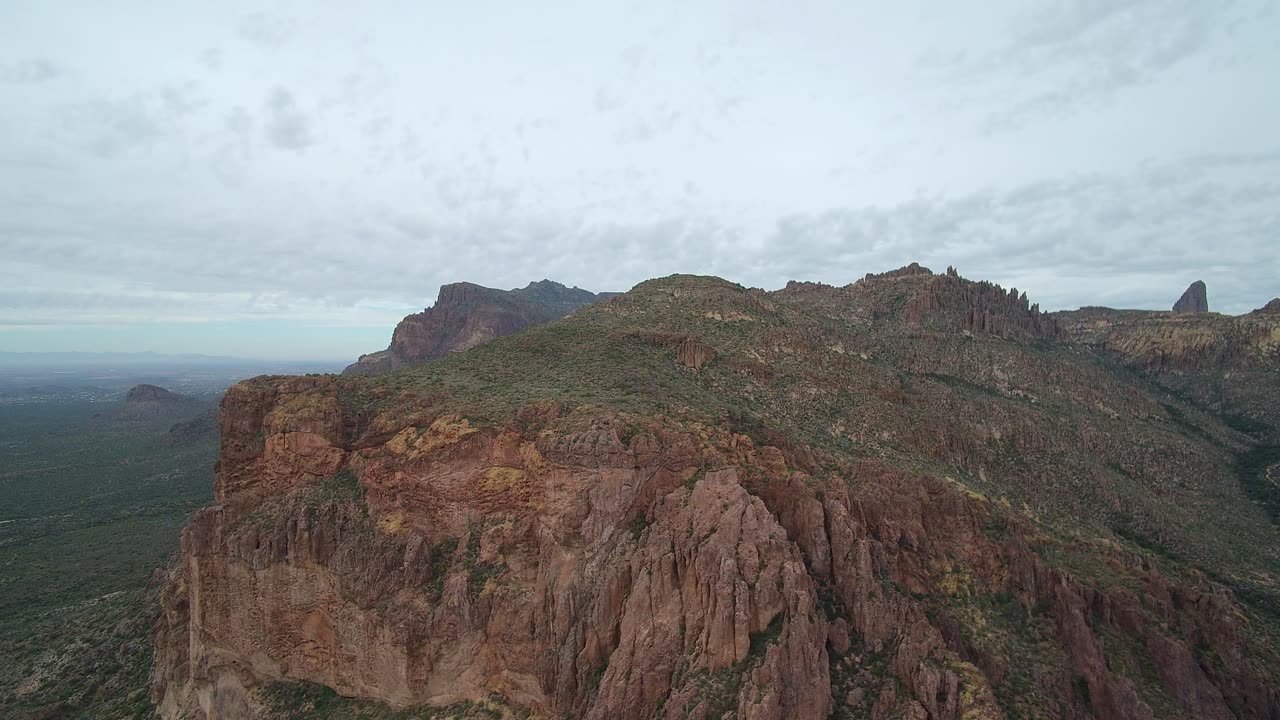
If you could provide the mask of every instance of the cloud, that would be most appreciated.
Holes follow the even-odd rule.
[[[42,59],[23,60],[7,66],[0,66],[0,81],[18,84],[36,84],[48,82],[58,78],[64,74],[63,69],[58,65],[48,60]]]
[[[991,56],[990,61],[1009,63],[1022,72],[1037,73],[1069,62],[1081,74],[1092,74],[1118,84],[1136,82],[1153,73],[1159,72],[1204,50],[1214,36],[1227,30],[1256,5],[1238,0],[1210,3],[1193,0],[1110,0],[1082,2],[1062,2],[1027,10],[1014,21],[1007,44]],[[1080,57],[1091,57],[1095,62],[1079,63]]]
[[[53,130],[59,144],[86,150],[100,158],[112,158],[165,143],[181,144],[185,123],[208,104],[200,89],[194,82],[166,85],[152,91],[140,92],[123,97],[102,98],[67,105],[57,109],[57,121]]]
[[[247,176],[252,158],[253,138],[255,121],[246,109],[237,105],[227,113],[222,122],[223,133],[213,155],[211,167],[220,181],[229,187],[239,187]]]
[[[287,18],[263,12],[257,12],[241,18],[237,25],[237,31],[240,37],[252,45],[264,50],[274,51],[279,49],[288,43],[293,37],[295,30],[295,23]]]
[[[842,207],[782,216],[771,226],[756,230],[722,218],[673,215],[635,222],[594,219],[589,211],[551,212],[477,201],[491,194],[459,195],[449,212],[336,203],[300,218],[286,206],[240,207],[198,214],[158,206],[146,215],[62,205],[59,213],[0,213],[0,240],[8,250],[8,266],[0,275],[0,324],[218,320],[273,317],[312,322],[391,325],[407,311],[427,305],[440,284],[464,279],[500,287],[521,286],[533,278],[547,277],[597,290],[622,290],[645,278],[679,272],[715,274],[748,284],[776,289],[790,279],[814,279],[838,285],[915,260],[940,270],[953,263],[967,276],[1019,287],[1048,310],[1094,304],[1159,308],[1169,305],[1192,279],[1205,279],[1217,310],[1245,313],[1275,295],[1274,279],[1280,271],[1272,246],[1280,231],[1280,152],[1248,154],[1209,154],[1113,174],[1086,174],[952,196],[923,196],[897,204]]]
[[[605,87],[598,87],[594,93],[593,102],[596,110],[601,113],[606,113],[614,111],[621,107],[622,101],[620,97]]]
[[[1147,166],[1128,173],[1080,175],[948,198],[923,197],[888,207],[850,208],[782,217],[763,251],[776,262],[776,271],[804,279],[816,273],[827,282],[838,282],[834,269],[891,267],[915,260],[941,267],[952,263],[971,277],[996,280],[1028,289],[1048,308],[1066,308],[1089,304],[1157,308],[1173,301],[1189,281],[1202,276],[1216,289],[1217,309],[1241,313],[1265,303],[1280,264],[1271,248],[1280,233],[1280,154],[1265,152],[1252,154],[1208,154],[1173,163]]]
[[[270,143],[278,148],[300,152],[315,143],[314,133],[311,120],[298,106],[291,92],[281,87],[277,87],[270,92],[265,105],[268,117],[264,127],[265,137]]]
[[[803,278],[839,284],[914,260],[1023,288],[1048,308],[1093,303],[1165,308],[1191,279],[1206,279],[1216,309],[1247,310],[1276,294],[1280,161],[1274,142],[1280,102],[1267,84],[1280,53],[1275,14],[1256,22],[1265,0],[1034,0],[959,9],[876,7],[813,14],[703,9],[679,16],[643,3],[625,13],[603,5],[585,16],[550,6],[520,15],[520,32],[509,32],[471,4],[403,8],[395,19],[316,4],[299,23],[271,14],[167,20],[186,49],[168,63],[114,51],[161,28],[134,26],[65,43],[48,9],[0,64],[0,320],[56,323],[255,318],[392,324],[406,311],[429,303],[439,284],[463,279],[508,288],[545,276],[592,289],[624,289],[644,278],[676,272],[712,273],[764,288]],[[82,7],[86,24],[102,24],[108,9]],[[12,63],[33,52],[48,60]]]
[[[204,108],[209,103],[201,94],[197,85],[193,82],[187,82],[180,85],[170,85],[162,87],[158,92],[159,98],[167,114],[174,117],[181,117],[190,115]]]
[[[221,69],[224,58],[224,52],[221,48],[211,47],[204,50],[199,54],[198,59],[201,65],[212,71]]]
[[[64,111],[62,126],[67,139],[100,157],[109,158],[151,145],[161,139],[168,130],[168,125],[158,105],[146,96],[137,95],[123,99],[98,100],[73,106]]]
[[[990,132],[1017,129],[1034,120],[1092,107],[1109,101],[1120,92],[1148,84],[1190,62],[1217,50],[1220,40],[1236,33],[1242,24],[1269,14],[1265,0],[1225,0],[1211,3],[1198,0],[1091,0],[1044,2],[1026,6],[1005,28],[1003,43],[982,49],[933,47],[921,53],[917,65],[927,73],[968,85],[974,98],[990,108],[983,127]]]

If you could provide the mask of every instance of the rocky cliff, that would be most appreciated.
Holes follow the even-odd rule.
[[[490,717],[663,718],[1275,718],[1280,715],[1279,531],[1238,470],[1258,441],[1071,336],[1017,293],[914,266],[842,287],[798,282],[771,294],[710,278],[679,276],[652,281],[566,319],[386,376],[259,378],[234,386],[222,401],[215,499],[183,532],[181,561],[170,571],[155,635],[154,698],[163,718],[268,718],[281,687],[326,686],[345,698],[424,717],[438,708],[469,708]]]
[[[614,293],[594,293],[545,280],[531,283],[524,288],[503,291],[468,283],[456,283],[442,286],[435,304],[422,312],[408,315],[396,326],[389,349],[364,355],[344,370],[344,374],[376,374],[431,360],[449,353],[462,351],[493,339],[514,333],[524,328],[558,319],[583,306],[608,297]]]

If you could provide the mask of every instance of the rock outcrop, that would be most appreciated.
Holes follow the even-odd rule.
[[[925,268],[920,268],[914,265],[879,277],[908,277],[924,274],[932,277],[907,303],[904,317],[909,324],[919,325],[934,317],[946,317],[959,324],[965,331],[1004,338],[1056,338],[1059,333],[1056,323],[1051,316],[1040,312],[1038,304],[1030,304],[1025,292],[1020,294],[1016,288],[1006,291],[998,285],[986,282],[974,283],[962,279],[951,266],[944,275],[934,276]]]
[[[1172,311],[1176,313],[1205,313],[1209,311],[1206,286],[1204,282],[1199,280],[1192,283],[1184,292],[1173,306]]]
[[[389,349],[364,355],[344,370],[344,374],[376,374],[431,360],[450,353],[462,351],[531,326],[558,319],[585,305],[610,297],[613,293],[594,293],[577,288],[569,288],[549,280],[543,280],[519,289],[503,291],[463,282],[442,286],[435,304],[422,312],[406,316],[395,328]]]
[[[1249,438],[1078,342],[1016,291],[910,268],[838,288],[803,282],[769,294],[709,278],[666,277],[574,314],[563,326],[534,328],[417,385],[414,376],[261,378],[235,385],[222,400],[215,500],[183,532],[181,560],[168,575],[156,637],[152,694],[164,719],[261,717],[265,687],[309,681],[413,715],[466,700],[504,717],[971,720],[1029,716],[1065,720],[1174,717],[1274,719],[1280,712],[1280,653],[1268,607],[1280,534],[1238,480]]]
[[[1255,310],[1250,314],[1280,314],[1280,298],[1274,298],[1261,308]]]

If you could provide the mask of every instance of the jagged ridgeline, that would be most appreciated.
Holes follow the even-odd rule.
[[[1237,398],[1229,381],[1197,394],[1117,344],[1112,331],[1161,343],[1169,322],[1204,322],[1229,339],[1237,317],[1091,309],[1083,315],[1041,313],[1022,293],[912,266],[840,287],[798,282],[771,293],[708,277],[671,276],[435,361],[373,376],[262,377],[233,386],[222,403],[215,505],[197,514],[183,535],[183,555],[166,584],[151,690],[163,717],[313,717],[796,718],[1275,718],[1280,711],[1280,538],[1266,484],[1276,476],[1277,416],[1268,402]],[[1204,383],[1238,372],[1275,383],[1280,314],[1248,315],[1272,330],[1234,351],[1195,346]]]

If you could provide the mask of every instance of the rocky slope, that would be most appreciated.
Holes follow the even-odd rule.
[[[417,717],[460,706],[499,717],[654,718],[1275,718],[1280,715],[1280,530],[1250,494],[1240,460],[1260,445],[1221,415],[1124,366],[1102,343],[1070,342],[1076,317],[1042,314],[1019,293],[910,265],[842,288],[798,282],[771,293],[689,275],[660,279],[556,321],[430,363],[375,377],[263,377],[234,386],[222,402],[215,505],[198,513],[183,533],[183,554],[168,577],[155,639],[154,697],[162,717],[269,718],[287,689],[310,682]]]
[[[1242,421],[1269,428],[1271,440],[1280,443],[1280,313],[1270,304],[1243,316],[1230,316],[1199,310],[1156,312],[1092,307],[1052,314],[1067,336],[1076,343],[1106,350],[1122,362],[1211,411],[1227,413]],[[1185,293],[1179,304],[1187,300]]]
[[[376,374],[431,360],[449,353],[465,350],[498,337],[508,335],[530,326],[545,323],[565,316],[578,308],[605,298],[614,293],[593,293],[575,287],[571,289],[548,279],[506,292],[469,283],[455,283],[442,286],[435,304],[422,312],[406,316],[395,328],[390,346],[385,350],[364,355],[344,370],[344,374]]]

